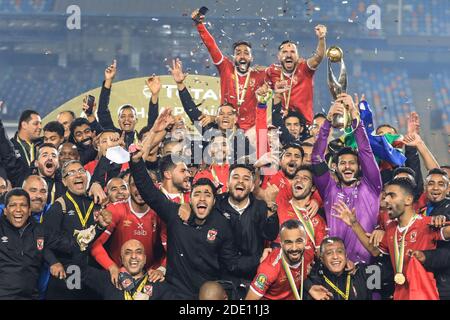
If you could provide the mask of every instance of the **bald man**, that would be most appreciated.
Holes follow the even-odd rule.
[[[158,294],[158,283],[152,283],[145,270],[146,258],[144,246],[139,240],[131,239],[123,244],[121,250],[121,258],[123,266],[119,276],[119,282],[116,287],[111,283],[109,271],[101,270],[90,267],[87,267],[83,273],[83,284],[87,286],[93,290],[105,300],[156,300],[161,298]]]
[[[199,291],[199,300],[228,300],[228,296],[222,285],[215,281],[209,281],[204,283],[201,287]]]
[[[31,202],[31,217],[38,223],[42,223],[45,216],[51,205],[47,204],[48,192],[48,187],[47,183],[43,177],[36,175],[31,175],[24,181],[22,186],[25,191],[29,194]],[[38,286],[39,294],[40,299],[44,299],[47,291],[48,283],[50,275],[50,270],[48,264],[45,262],[41,269],[41,270],[38,282]]]

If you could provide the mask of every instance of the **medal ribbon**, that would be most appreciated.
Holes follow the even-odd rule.
[[[297,65],[294,70],[292,74],[292,75],[289,87],[288,96],[287,98],[286,96],[286,92],[283,93],[283,95],[285,102],[285,109],[289,109],[290,100],[291,100],[292,85],[293,77],[294,77],[297,70],[298,64]],[[283,81],[285,80],[285,76],[284,75],[283,70],[281,70],[281,81]]]
[[[343,300],[347,300],[349,299],[350,287],[351,281],[351,277],[350,273],[348,273],[346,283],[346,290],[345,294],[339,289],[337,285],[336,285],[328,278],[324,275],[324,279],[328,285],[336,291],[336,293],[337,293],[345,299]]]
[[[316,247],[315,240],[315,233],[314,228],[310,219],[309,218],[307,219],[304,218],[302,213],[301,212],[302,210],[307,211],[303,208],[299,208],[295,206],[291,200],[290,202],[298,218],[305,228],[306,233],[307,231],[308,236],[311,240],[314,246],[315,247]]]
[[[301,276],[300,291],[300,295],[299,293],[296,284],[289,266],[284,257],[282,253],[281,261],[282,259],[282,265],[284,270],[286,274],[292,291],[296,300],[303,300],[303,284],[304,264],[304,258],[302,255],[301,266]]]
[[[70,192],[66,192],[66,194],[67,198],[71,201],[74,206],[77,213],[80,221],[83,228],[85,228],[87,222],[93,210],[94,204],[94,202],[92,201],[86,213],[84,218],[78,205],[69,193]]]
[[[403,269],[404,257],[405,241],[406,235],[410,226],[413,224],[417,217],[417,215],[415,215],[412,219],[411,221],[402,234],[402,239],[400,244],[399,246],[398,239],[398,228],[396,228],[396,230],[394,238],[394,253],[396,269],[395,271],[398,273],[402,273]]]
[[[237,104],[239,107],[243,104],[245,96],[247,91],[251,73],[251,72],[250,68],[247,72],[247,74],[243,90],[241,96],[240,94],[239,77],[236,68],[235,69],[235,76],[236,88],[237,100]]]
[[[137,294],[142,292],[143,289],[148,280],[148,275],[146,275],[143,280],[138,287],[133,295],[126,291],[124,291],[124,294],[125,300],[134,300]]]

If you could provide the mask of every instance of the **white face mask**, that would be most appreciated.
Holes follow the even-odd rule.
[[[129,152],[124,149],[120,146],[117,146],[107,149],[106,156],[107,159],[117,164],[122,164],[126,163],[130,161],[130,156]]]

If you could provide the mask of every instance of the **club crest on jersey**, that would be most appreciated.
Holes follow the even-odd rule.
[[[208,242],[212,242],[215,241],[217,234],[218,233],[216,229],[212,229],[208,231],[207,236],[207,240]]]
[[[259,274],[255,282],[255,286],[261,290],[264,290],[265,284],[267,281],[267,276],[264,274]]]
[[[153,286],[151,285],[145,285],[143,291],[143,293],[149,296],[150,297],[152,297],[153,290]]]
[[[410,242],[416,242],[417,237],[417,233],[418,232],[415,231],[411,232],[410,238]]]
[[[42,251],[44,248],[44,238],[37,238],[36,244],[37,248],[38,251]]]

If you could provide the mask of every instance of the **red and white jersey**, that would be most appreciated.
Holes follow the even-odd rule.
[[[263,262],[259,266],[255,277],[250,286],[250,289],[264,300],[294,300],[295,298],[288,280],[288,278],[282,264],[282,252],[281,247],[273,250]],[[290,267],[297,289],[301,289],[301,282],[302,266],[301,265],[294,267]],[[312,257],[305,255],[303,270],[303,280],[306,280],[307,276],[307,267],[312,261]]]
[[[149,208],[145,213],[137,213],[132,210],[130,200],[127,202],[119,202],[107,205],[106,209],[112,213],[112,222],[98,239],[94,242],[91,254],[101,266],[107,269],[114,263],[118,266],[121,266],[121,247],[127,241],[133,239],[139,240],[144,246],[147,259],[146,267],[155,269],[161,265],[162,253],[157,257],[155,254],[155,248],[161,241],[161,220],[153,210]],[[110,245],[107,253],[103,245],[109,240]]]
[[[218,69],[221,82],[221,103],[229,103],[233,105],[237,112],[237,124],[242,130],[246,131],[255,125],[257,102],[255,91],[264,84],[266,75],[264,71],[250,70],[249,79],[247,80],[247,74],[243,75],[235,72],[235,67],[233,61],[222,54],[214,39],[203,24],[198,24],[197,29],[205,45],[210,53],[213,62]],[[242,105],[238,106],[238,99],[244,99]],[[236,83],[236,73],[238,78],[239,90],[237,90]],[[247,88],[244,96],[242,96],[246,82]],[[237,97],[238,91],[241,97]]]
[[[325,220],[321,216],[317,214],[313,218],[308,218],[306,209],[300,209],[299,212],[302,216],[305,221],[310,221],[314,231],[314,239],[308,239],[315,244],[311,248],[314,255],[314,247],[319,247],[323,240],[323,239],[327,237],[327,226]],[[293,219],[295,220],[299,220],[290,201],[282,201],[278,203],[278,216],[280,225],[284,223],[285,221]],[[279,235],[276,242],[280,242]]]
[[[292,85],[290,97],[288,92],[285,92],[286,100],[283,96],[282,104],[287,110],[286,101],[287,98],[289,101],[289,109],[297,111],[304,116],[308,124],[311,124],[313,120],[313,90],[314,86],[313,82],[313,78],[315,71],[309,67],[306,60],[303,60],[299,62],[294,74],[290,75],[283,74],[284,80],[288,81],[288,85]],[[275,83],[282,80],[282,69],[281,65],[273,64],[266,69],[266,80],[274,90]]]
[[[403,271],[407,270],[408,264],[410,260],[409,252],[420,250],[431,250],[436,248],[436,241],[441,240],[445,240],[440,229],[436,229],[430,226],[432,217],[426,217],[418,215],[416,219],[408,229],[405,238],[404,260]],[[400,245],[401,242],[403,230],[398,227],[398,220],[391,220],[386,227],[386,231],[379,247],[380,251],[385,254],[389,254],[391,256],[391,260],[395,272],[394,239],[396,231],[397,229],[397,240]]]

